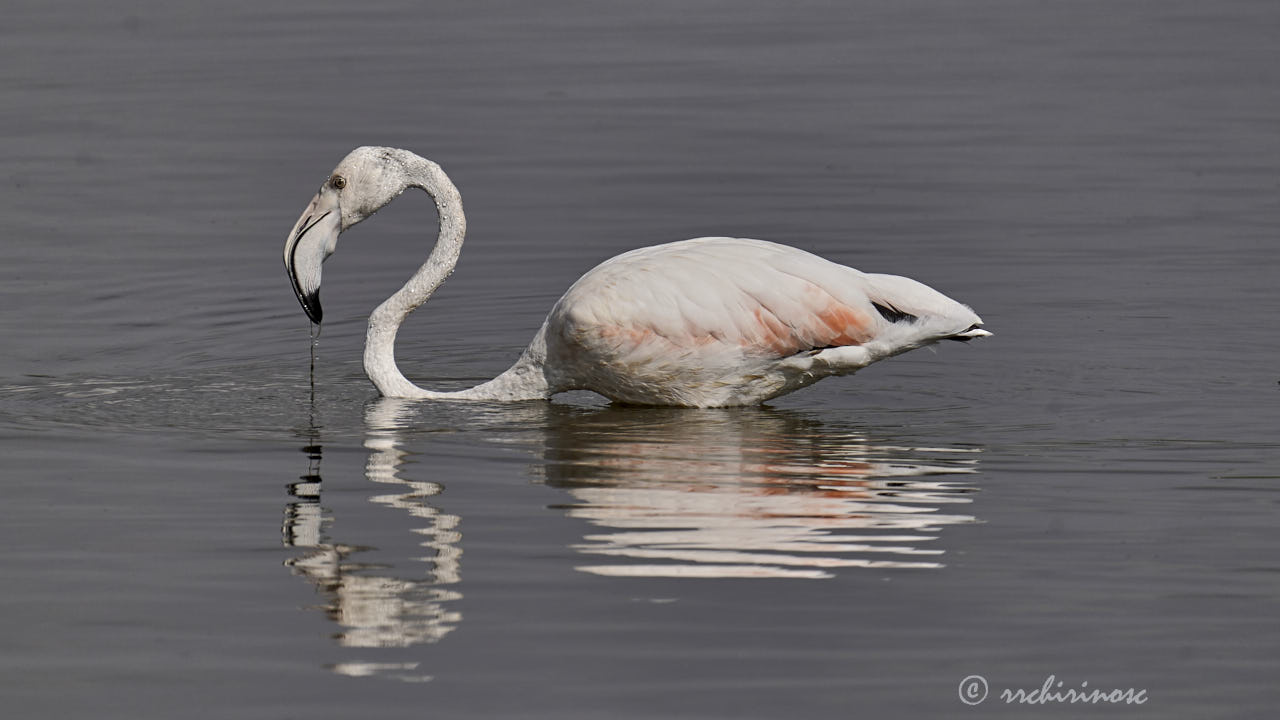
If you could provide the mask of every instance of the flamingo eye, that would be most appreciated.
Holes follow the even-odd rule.
[[[335,174],[330,179],[329,183],[332,188],[340,190],[346,187],[347,181],[343,176]]]

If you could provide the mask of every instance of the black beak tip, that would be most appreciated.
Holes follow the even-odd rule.
[[[303,309],[305,313],[312,322],[317,325],[321,324],[323,317],[323,312],[318,295],[318,291],[299,297]]]

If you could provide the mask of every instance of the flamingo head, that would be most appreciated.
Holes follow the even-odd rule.
[[[303,310],[312,322],[318,324],[322,321],[323,313],[318,294],[321,282],[322,263],[335,251],[339,234],[372,215],[402,193],[409,185],[409,166],[417,156],[407,151],[391,148],[365,146],[355,149],[338,164],[312,199],[286,238],[283,256],[285,268]]]

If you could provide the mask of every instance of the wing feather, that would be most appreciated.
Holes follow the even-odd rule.
[[[553,312],[563,320],[569,335],[584,344],[601,344],[612,354],[629,355],[648,345],[661,352],[705,350],[712,345],[722,353],[777,358],[816,348],[861,344],[874,336],[879,320],[867,298],[865,274],[793,248],[760,241],[725,238],[707,238],[637,250],[617,257],[588,272],[566,294]]]

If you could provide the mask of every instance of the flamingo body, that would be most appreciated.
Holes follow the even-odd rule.
[[[976,328],[978,315],[924,285],[899,277],[866,274],[792,247],[758,240],[731,238],[700,238],[634,250],[604,262],[579,279],[552,309],[545,326],[547,366],[555,369],[559,385],[589,389],[619,401],[645,404],[711,406],[755,404],[831,376],[852,373],[876,360]]]
[[[973,310],[918,282],[899,276],[864,273],[789,246],[758,240],[721,237],[699,238],[633,250],[601,263],[574,283],[553,307],[533,341],[513,367],[491,381],[461,392],[438,392],[421,389],[403,377],[394,362],[394,336],[405,316],[429,297],[455,266],[466,228],[459,194],[438,165],[405,150],[361,147],[344,159],[301,217],[285,243],[285,265],[304,309],[314,322],[320,321],[318,294],[321,262],[335,249],[337,234],[367,217],[409,187],[421,187],[436,200],[441,224],[436,246],[421,269],[371,315],[365,354],[365,371],[384,396],[442,399],[515,400],[546,398],[558,392],[584,388],[624,403],[707,407],[756,404],[833,375],[849,374],[881,359],[944,339],[965,340],[989,335]]]

